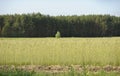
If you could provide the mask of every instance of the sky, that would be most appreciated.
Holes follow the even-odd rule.
[[[120,16],[120,0],[0,0],[0,12],[1,16],[3,14],[13,14],[17,13],[15,14],[30,13],[34,13],[32,12],[36,13],[40,12],[42,14],[55,16],[58,15],[80,15],[97,14],[108,14],[118,16]]]

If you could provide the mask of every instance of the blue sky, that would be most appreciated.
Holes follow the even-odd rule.
[[[28,13],[39,12],[43,14],[56,15],[81,15],[86,14],[84,15],[89,14],[108,14],[113,15],[120,16],[120,0],[0,0],[0,14],[12,14],[17,13],[19,14],[24,13]]]

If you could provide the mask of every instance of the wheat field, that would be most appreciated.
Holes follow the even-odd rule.
[[[104,38],[0,38],[0,64],[2,65],[6,64],[8,65],[12,64],[17,65],[28,65],[26,64],[32,65],[30,64],[39,65],[70,65],[72,64],[77,65],[75,64],[82,65],[101,65],[99,66],[108,65],[120,65],[120,38],[118,37],[111,37],[107,38],[108,37]]]

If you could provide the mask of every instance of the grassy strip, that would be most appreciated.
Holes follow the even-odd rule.
[[[116,38],[58,38],[60,39],[52,38],[14,38],[0,38],[0,64],[3,65],[5,64],[10,65],[10,64],[17,65],[25,65],[29,64],[40,65],[69,65],[73,64],[88,65],[101,65],[99,66],[108,65],[120,65],[120,44],[120,38],[114,37]]]
[[[85,71],[81,72],[77,72],[72,69],[71,70],[70,72],[59,73],[55,73],[41,72],[37,72],[39,73],[32,71],[31,72],[25,71],[16,70],[12,71],[10,70],[8,71],[0,71],[0,76],[119,76],[120,74],[119,72],[106,72],[102,70],[98,72],[89,72]]]

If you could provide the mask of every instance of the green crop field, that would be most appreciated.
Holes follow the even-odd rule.
[[[108,65],[120,65],[120,38],[118,37],[113,37],[107,38],[108,37],[104,38],[0,38],[0,64],[2,65],[6,64],[8,65],[12,64],[17,65],[23,65],[27,64],[32,65],[30,64],[39,65],[72,65],[70,64],[76,65],[76,64],[80,65],[84,64],[85,65],[97,65],[101,66]]]
[[[120,74],[120,38],[118,37],[111,37],[107,38],[103,37],[105,38],[0,38],[0,76],[50,76],[48,75],[53,76],[119,76]],[[71,66],[72,65],[82,65],[82,67],[75,67],[81,69],[84,71],[77,70],[72,66],[74,69],[73,70],[68,66]],[[24,65],[29,65],[30,67],[33,71],[30,71],[29,67],[28,67]],[[41,66],[45,68],[40,69],[38,65],[43,65]],[[71,69],[63,70],[67,67],[68,67]],[[23,67],[25,68],[22,70],[19,69]],[[91,64],[94,67],[90,67]],[[107,66],[106,68],[106,65],[110,65],[112,66]],[[20,68],[17,70],[18,66]],[[52,73],[45,72],[48,71]],[[99,66],[100,67],[95,67],[95,66]],[[91,72],[90,69],[93,69]],[[61,74],[60,71],[63,71]],[[61,70],[59,69],[64,68]],[[23,70],[28,69],[25,71]],[[56,72],[57,70],[57,73],[53,73]],[[98,71],[95,73],[93,72]],[[90,65],[89,66],[89,67],[86,66]],[[6,65],[8,66],[3,66]],[[32,66],[33,65],[34,65],[36,66]],[[42,72],[43,69],[43,74]],[[39,71],[41,72],[36,72]],[[85,69],[86,67],[86,71]]]

